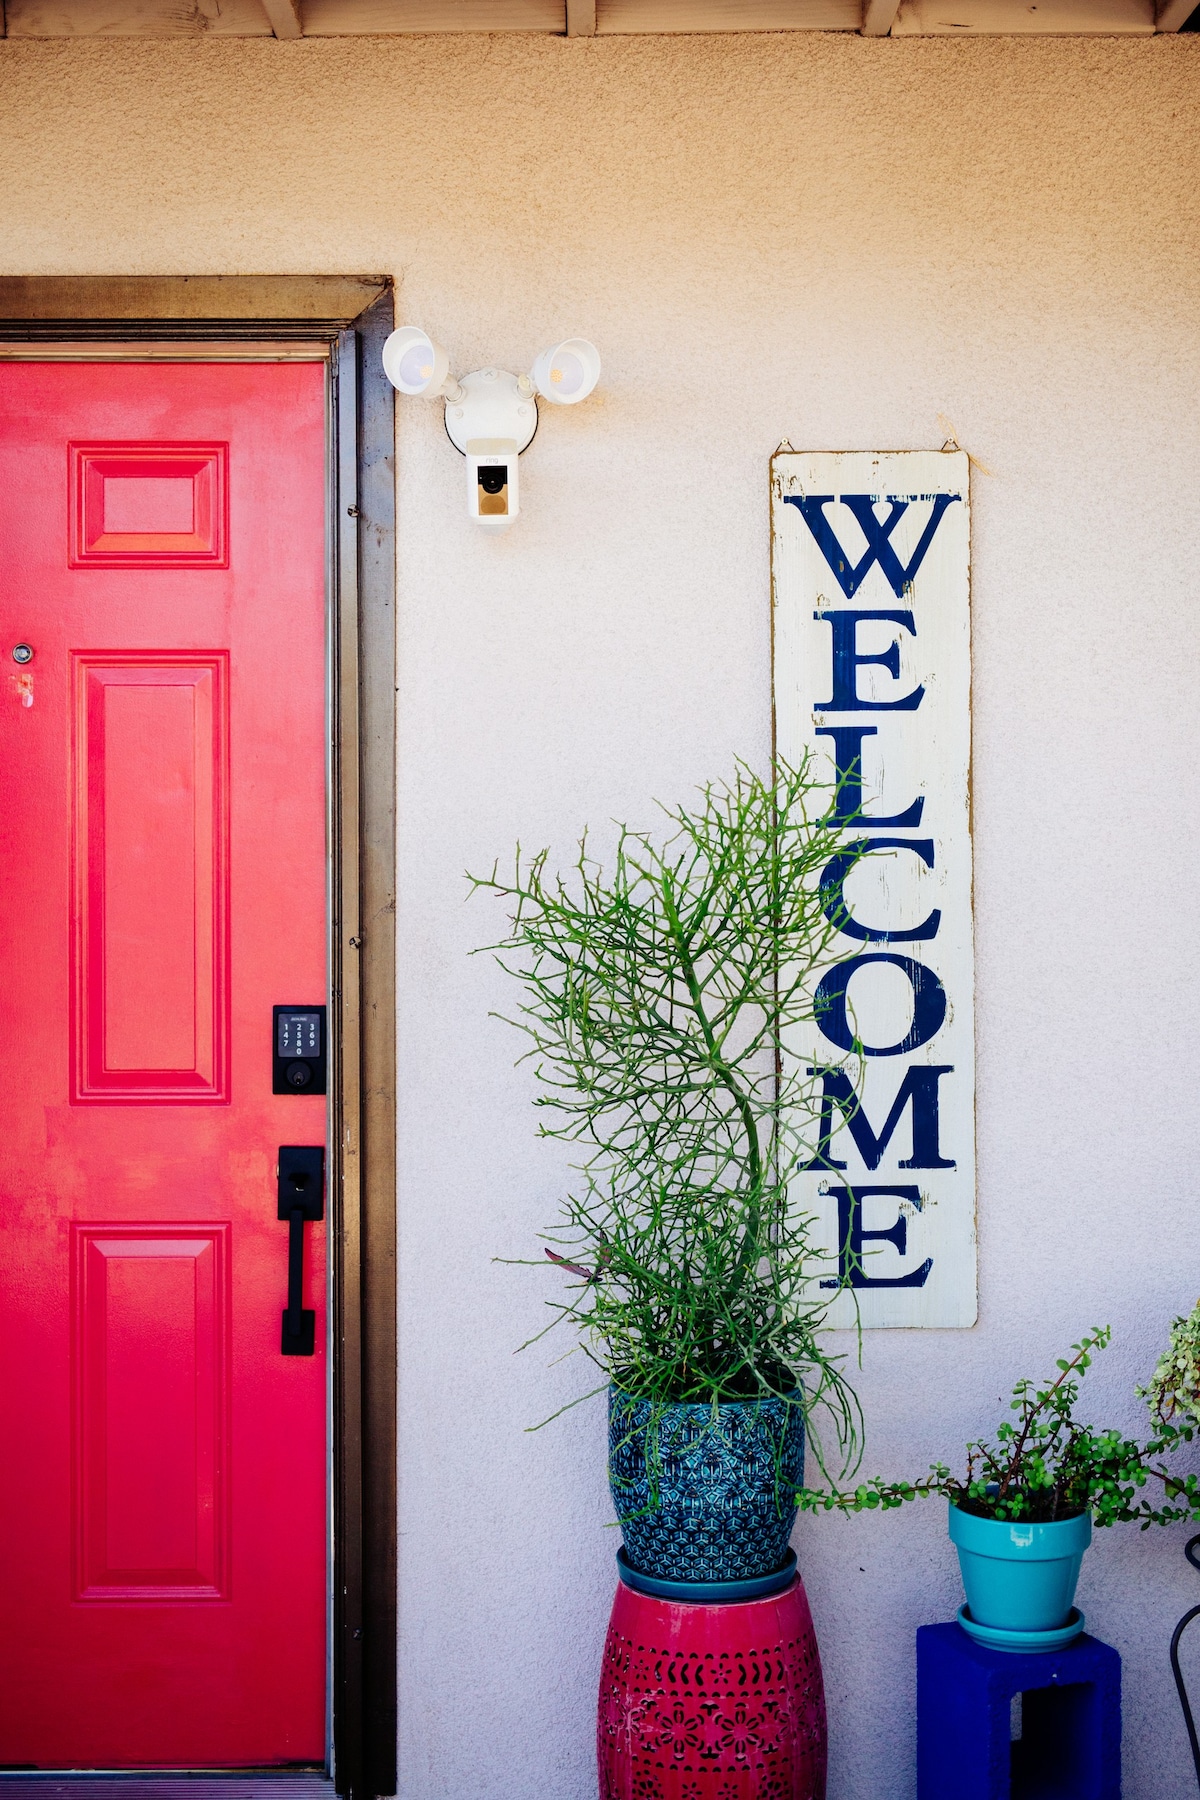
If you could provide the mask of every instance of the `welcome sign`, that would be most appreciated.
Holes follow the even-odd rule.
[[[798,764],[807,750],[835,789],[845,848],[827,866],[821,883],[826,914],[838,928],[835,956],[818,987],[818,1024],[785,1048],[809,1070],[819,1113],[811,1158],[793,1186],[793,1202],[816,1216],[830,1263],[825,1286],[848,1285],[833,1301],[829,1323],[838,1326],[970,1326],[976,1319],[972,873],[969,806],[970,674],[968,457],[962,451],[834,454],[781,451],[772,459],[771,478],[776,744],[781,757]]]

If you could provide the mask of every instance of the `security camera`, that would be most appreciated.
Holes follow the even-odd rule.
[[[470,515],[486,529],[494,532],[507,529],[518,514],[518,452],[514,450],[505,453],[487,452],[480,454],[467,453],[468,509]]]
[[[383,349],[383,367],[393,386],[408,396],[444,399],[447,435],[466,460],[468,514],[485,530],[494,533],[508,529],[519,513],[518,457],[529,445],[538,427],[538,396],[557,406],[575,404],[593,392],[600,375],[600,358],[593,344],[582,338],[564,340],[539,355],[530,374],[513,375],[496,367],[475,371],[457,380],[449,373],[449,355],[418,327],[401,327],[391,334]]]
[[[458,397],[447,401],[445,417],[447,435],[466,460],[468,515],[489,533],[501,533],[512,525],[519,513],[518,457],[532,440],[539,422],[534,394],[524,394],[516,376],[494,367],[464,375]]]

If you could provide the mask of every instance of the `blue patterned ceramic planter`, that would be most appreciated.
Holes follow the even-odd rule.
[[[629,1397],[614,1385],[609,1391],[609,1480],[628,1560],[636,1571],[666,1580],[693,1582],[747,1580],[781,1568],[797,1513],[795,1497],[802,1480],[804,1449],[803,1414],[797,1405],[776,1397],[719,1404],[679,1403],[665,1407],[652,1427],[653,1403]]]

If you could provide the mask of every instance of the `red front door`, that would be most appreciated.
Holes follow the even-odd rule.
[[[322,1763],[325,1754],[326,1502],[325,1224],[304,1224],[304,1306],[315,1311],[315,1354],[281,1354],[290,1225],[277,1217],[278,1146],[324,1144],[325,1100],[312,1091],[273,1094],[273,1006],[316,1008],[325,998],[324,368],[318,364],[0,364],[0,1445],[0,1764],[54,1768]]]

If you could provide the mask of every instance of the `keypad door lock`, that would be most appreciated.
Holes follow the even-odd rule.
[[[280,1005],[273,1007],[273,1094],[324,1095],[327,1089],[327,1038],[325,1006]]]

